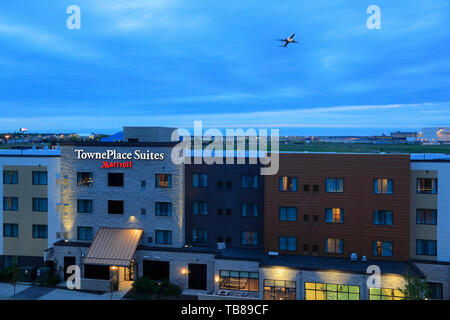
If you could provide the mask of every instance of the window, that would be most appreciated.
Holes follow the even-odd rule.
[[[325,253],[343,254],[343,241],[342,239],[332,238],[326,238],[325,241]]]
[[[3,183],[6,184],[18,184],[18,171],[6,170],[4,170],[3,173]]]
[[[155,187],[158,188],[170,188],[172,187],[172,183],[171,174],[156,174],[155,177]]]
[[[310,221],[309,220],[309,215],[304,215],[303,217],[303,221],[306,222]]]
[[[303,185],[303,191],[305,192],[309,192],[309,185],[305,185],[307,184]]]
[[[295,237],[280,236],[279,239],[279,250],[282,251],[296,251],[297,238]]]
[[[313,192],[319,192],[319,185],[313,185]]]
[[[195,243],[207,243],[208,241],[208,233],[206,229],[193,229],[192,232],[192,242]]]
[[[297,208],[295,207],[279,207],[279,220],[282,221],[297,221]]]
[[[141,208],[141,215],[146,215],[146,209],[145,208]]]
[[[319,216],[317,215],[313,215],[313,222],[318,222],[319,220]]]
[[[117,187],[123,187],[124,185],[124,174],[122,173],[108,173],[108,186]]]
[[[120,200],[108,200],[108,214],[123,214],[124,212],[124,201]]]
[[[381,178],[379,179],[374,179],[373,182],[373,193],[378,194],[392,194],[393,192],[393,180],[391,179]]]
[[[258,243],[258,232],[244,231],[242,232],[241,233],[241,245],[257,245]]]
[[[373,242],[373,255],[376,256],[385,256],[389,257],[392,256],[393,252],[393,243],[391,242],[377,240]]]
[[[145,180],[141,180],[141,184],[140,182],[141,188],[145,188],[146,186],[146,181]]]
[[[48,238],[48,229],[47,225],[33,225],[33,238],[37,238],[46,239]]]
[[[344,191],[344,179],[340,178],[326,178],[326,192],[333,193],[343,193]]]
[[[442,300],[443,298],[443,287],[442,283],[438,283],[428,282],[428,285],[430,289],[430,299],[437,300]]]
[[[389,226],[393,225],[393,213],[392,211],[384,210],[375,210],[377,211],[373,211],[373,224],[376,225],[389,225]]]
[[[220,190],[223,188],[223,181],[217,181],[217,189]]]
[[[80,213],[92,213],[93,211],[93,200],[85,199],[78,199],[77,202],[77,212]]]
[[[163,244],[170,245],[172,240],[171,235],[172,235],[171,231],[165,230],[156,230],[155,232],[155,236],[156,240],[155,243],[158,244]]]
[[[296,300],[296,281],[272,280],[264,280],[264,300]]]
[[[397,289],[381,288],[369,288],[369,300],[402,300],[404,299],[404,295],[401,290]]]
[[[93,183],[92,172],[78,172],[77,175],[77,185],[80,186],[92,186]]]
[[[3,237],[18,237],[18,224],[4,224],[3,227]]]
[[[232,214],[232,209],[226,209],[226,215],[231,216]]]
[[[3,258],[3,268],[6,268],[12,266],[16,266],[18,263],[18,257],[16,256],[8,256],[4,255]]]
[[[226,290],[246,291],[250,291],[259,292],[259,272],[235,271],[220,270],[219,275],[219,289]]]
[[[418,178],[417,181],[417,187],[416,192],[419,194],[437,194],[437,179],[427,178]]]
[[[226,237],[225,241],[227,246],[231,246],[232,242],[232,238],[230,237]]]
[[[313,253],[314,252],[318,252],[318,245],[313,245],[312,248]]]
[[[32,176],[33,177],[32,182],[33,185],[47,185],[47,172],[45,171],[33,171]]]
[[[223,209],[218,209],[217,212],[218,215],[222,215],[223,213]]]
[[[226,189],[227,191],[231,191],[232,189],[232,181],[227,181],[226,184]]]
[[[297,177],[292,177],[282,176],[280,177],[279,178],[279,190],[281,191],[285,191],[296,192],[297,190]]]
[[[47,212],[48,210],[48,199],[46,198],[33,198],[32,210],[35,212]]]
[[[245,175],[241,176],[241,185],[242,189],[257,189],[258,187],[258,176],[256,175]]]
[[[16,197],[4,197],[3,200],[3,210],[8,211],[18,211],[18,198]]]
[[[172,214],[172,203],[168,202],[156,202],[155,205],[155,215],[158,216],[171,216]]]
[[[306,244],[304,244],[303,247],[303,251],[307,251],[305,252],[309,251],[309,246]]]
[[[425,240],[417,239],[416,242],[416,253],[417,255],[421,255],[436,256],[437,254],[437,241],[433,240]]]
[[[305,300],[360,300],[360,288],[359,286],[319,283],[315,283],[305,282]]]
[[[416,224],[436,225],[437,223],[437,210],[433,209],[417,209],[416,212]]]
[[[192,206],[192,214],[197,215],[208,215],[208,202],[204,201],[193,201]]]
[[[241,203],[241,216],[253,217],[257,217],[258,215],[258,207],[257,203]]]
[[[344,210],[340,208],[326,208],[325,211],[325,222],[328,223],[343,223],[343,216]]]
[[[195,187],[200,187],[204,188],[208,187],[208,176],[207,174],[203,174],[193,173],[192,176],[192,186]]]

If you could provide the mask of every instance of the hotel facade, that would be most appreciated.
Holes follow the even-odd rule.
[[[111,282],[118,288],[129,285],[138,277],[149,276],[155,279],[167,279],[189,294],[198,295],[199,299],[354,300],[402,299],[405,273],[409,272],[429,282],[434,299],[449,299],[450,265],[449,231],[450,163],[445,157],[432,160],[408,155],[376,154],[342,154],[280,153],[280,168],[277,175],[263,176],[259,174],[261,166],[254,164],[213,165],[174,164],[170,158],[175,143],[167,142],[167,133],[151,137],[155,133],[133,129],[125,142],[106,142],[62,145],[57,162],[50,163],[48,183],[54,187],[54,199],[49,205],[48,240],[33,253],[54,265],[54,270],[63,280],[68,278],[66,271],[71,264],[80,266],[82,289],[109,290]],[[26,241],[14,248],[2,239],[2,256],[20,256],[20,248],[31,250]],[[381,289],[369,288],[369,280],[375,267],[381,274]],[[4,172],[15,169],[4,165]],[[15,196],[6,192],[6,198]]]

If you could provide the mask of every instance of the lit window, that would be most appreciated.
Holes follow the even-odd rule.
[[[393,242],[383,241],[378,240],[373,242],[373,255],[376,256],[388,256],[388,257],[392,256],[393,252]]]
[[[377,194],[392,194],[393,192],[393,180],[384,178],[379,178],[381,179],[374,179],[374,188],[373,192]]]
[[[77,175],[77,185],[80,186],[92,186],[93,183],[92,172],[78,172]]]
[[[343,212],[344,210],[340,208],[329,208],[325,209],[325,222],[328,223],[343,223]]]
[[[155,187],[158,188],[170,188],[172,187],[172,183],[171,174],[156,174],[155,177]]]
[[[220,270],[219,277],[219,289],[227,290],[246,291],[250,291],[259,292],[259,272],[246,272],[236,271]]]
[[[348,285],[331,284],[321,283],[315,283],[305,282],[305,300],[360,300],[360,286]]]
[[[296,281],[274,280],[264,280],[264,300],[296,300]]]
[[[298,181],[297,177],[292,177],[282,176],[280,177],[279,178],[279,190],[282,191],[286,191],[295,192],[297,191],[297,187]]]
[[[326,239],[325,240],[325,252],[327,253],[331,253],[342,254],[343,252],[343,241],[342,239],[328,238]]]
[[[418,194],[437,194],[437,179],[425,178],[418,178],[417,181],[417,189],[416,189]]]
[[[369,288],[369,300],[403,300],[404,298],[404,294],[401,290],[397,289],[381,288]]]

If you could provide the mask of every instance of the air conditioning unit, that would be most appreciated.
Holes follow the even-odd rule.
[[[280,254],[276,251],[269,251],[268,253],[269,257],[270,257],[274,258],[278,256]]]
[[[366,256],[362,256],[361,261],[362,262],[368,262],[367,257]]]
[[[356,262],[358,258],[358,255],[355,253],[351,253],[350,258],[350,259],[352,262]]]
[[[226,249],[226,243],[224,242],[217,242],[217,248],[218,250],[222,250]]]

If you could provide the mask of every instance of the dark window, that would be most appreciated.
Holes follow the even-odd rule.
[[[158,244],[167,244],[167,245],[171,244],[172,240],[171,236],[172,234],[172,232],[167,230],[156,230],[155,233],[155,243]]]
[[[382,210],[377,210],[373,212],[373,224],[376,225],[389,225],[389,226],[393,225],[393,213],[392,211]]]
[[[219,275],[219,289],[226,290],[246,291],[250,291],[259,292],[259,272],[244,272],[236,271],[220,270]]]
[[[93,228],[91,227],[77,227],[77,238],[78,240],[82,240],[91,241],[93,238]]]
[[[18,224],[3,224],[3,237],[18,237]]]
[[[192,176],[192,186],[195,187],[199,187],[204,188],[208,187],[208,176],[207,174],[203,174],[193,173]]]
[[[232,214],[232,209],[226,209],[226,215],[231,216]]]
[[[124,201],[120,200],[108,200],[108,214],[123,214],[124,212]]]
[[[309,192],[310,187],[309,189],[310,186],[305,184],[304,186],[303,184],[303,191],[305,192]]]
[[[317,215],[313,215],[313,222],[318,222],[319,220],[319,216]]]
[[[218,215],[222,215],[223,213],[223,209],[218,209],[217,212]]]
[[[279,207],[279,220],[282,221],[297,221],[297,208],[295,207]]]
[[[313,185],[313,192],[319,192],[319,185]]]
[[[192,204],[192,214],[195,215],[207,215],[208,213],[208,202],[204,201],[193,201]]]
[[[425,240],[417,239],[416,242],[416,253],[417,255],[421,255],[436,256],[437,254],[437,241],[433,240]]]
[[[373,242],[373,255],[376,256],[388,256],[388,257],[392,256],[393,252],[393,244],[392,242],[384,241],[380,241],[378,240]]]
[[[217,236],[217,242],[223,242],[223,237],[219,236],[218,238]]]
[[[374,179],[373,182],[373,193],[378,194],[392,194],[393,192],[393,180],[391,179],[381,178],[379,179]]]
[[[155,187],[158,188],[170,188],[172,187],[172,183],[171,174],[156,174],[155,177]]]
[[[343,252],[343,241],[342,239],[330,238],[326,238],[325,241],[325,253],[333,253],[342,254]]]
[[[296,237],[280,236],[279,239],[279,250],[282,251],[296,251],[297,239]]]
[[[227,246],[230,246],[232,243],[232,238],[230,237],[226,237],[226,242]]]
[[[18,184],[18,171],[6,170],[4,170],[3,173],[3,183],[6,184]]]
[[[146,186],[146,181],[145,180],[141,180],[141,188],[145,188]]]
[[[47,172],[45,171],[33,171],[33,175],[32,184],[35,185],[47,185]]]
[[[108,186],[116,187],[120,187],[124,186],[124,174],[122,173],[108,173]]]
[[[313,253],[314,252],[318,252],[318,245],[313,245],[312,248]]]
[[[303,244],[303,251],[309,251],[309,247],[306,243],[304,246]]]
[[[298,181],[297,177],[293,177],[281,176],[279,178],[279,190],[281,191],[285,191],[296,192],[297,190],[297,185]]]
[[[222,189],[223,187],[223,181],[218,181],[217,183],[217,187],[218,189]]]
[[[326,178],[326,192],[337,193],[343,193],[344,191],[344,179],[340,178]]]
[[[158,216],[171,216],[172,214],[172,203],[168,202],[156,202],[155,205],[155,215]]]
[[[306,222],[310,221],[309,220],[309,215],[304,215],[303,217],[303,221]]]
[[[258,207],[257,203],[241,203],[241,216],[256,217],[258,216]]]
[[[256,232],[248,231],[244,231],[242,232],[241,233],[241,244],[244,245],[257,245],[258,243],[258,233]]]
[[[37,238],[46,239],[48,238],[48,229],[47,225],[33,225],[33,238]]]
[[[206,229],[192,229],[192,242],[195,243],[207,243],[208,241],[208,233]]]
[[[343,218],[344,210],[340,208],[326,208],[325,211],[325,222],[328,223],[336,223],[340,224],[343,223]]]
[[[139,138],[128,138],[128,142],[131,142],[136,143],[134,142],[139,142]]]
[[[80,186],[92,186],[93,182],[93,179],[92,172],[78,172],[77,175],[77,185]]]
[[[417,224],[436,225],[437,223],[437,210],[433,209],[417,209],[416,212],[416,222]]]
[[[443,298],[443,287],[442,283],[438,283],[428,282],[428,285],[430,289],[430,298],[434,300],[442,300]]]
[[[46,198],[33,198],[33,201],[32,210],[36,212],[47,212],[48,210],[48,199]]]
[[[296,281],[272,280],[264,280],[264,300],[296,300]]]
[[[146,209],[145,208],[141,208],[141,215],[146,215]]]
[[[241,178],[241,185],[242,189],[257,189],[258,187],[258,176],[256,175],[242,175]]]
[[[78,199],[77,202],[77,212],[80,213],[92,213],[93,211],[93,200],[87,199]]]
[[[419,194],[437,194],[437,179],[429,178],[418,178],[417,181],[417,186],[416,192]]]
[[[231,191],[232,189],[232,182],[231,181],[227,181],[226,184],[226,189],[227,191]]]
[[[3,210],[8,211],[18,211],[18,198],[16,197],[4,197],[3,200]]]

